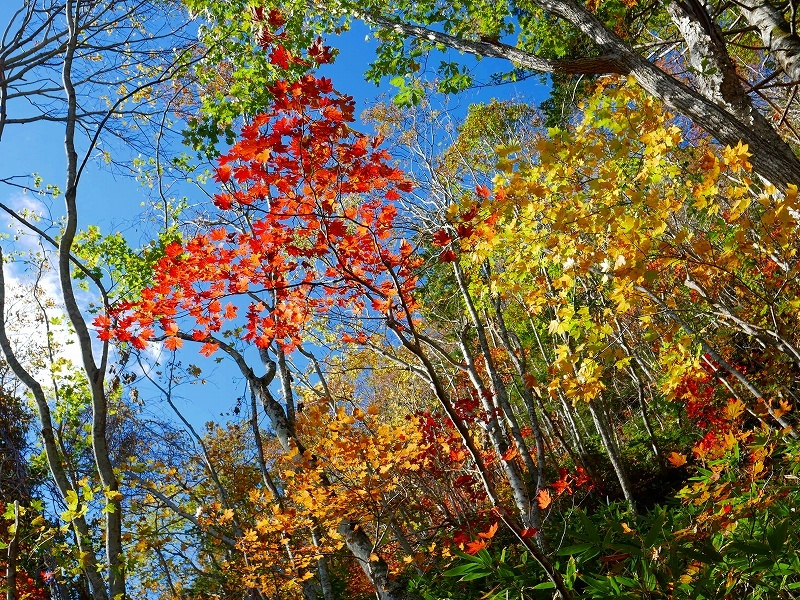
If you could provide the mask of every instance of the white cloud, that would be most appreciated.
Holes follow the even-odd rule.
[[[43,384],[51,379],[45,367],[50,357],[67,359],[77,366],[81,364],[80,352],[75,335],[70,329],[65,313],[58,276],[55,266],[55,254],[52,245],[11,215],[3,211],[0,215],[0,230],[4,235],[1,241],[5,260],[4,271],[6,302],[6,327],[9,338],[14,348],[18,350],[18,357]],[[29,194],[15,193],[3,203],[9,208],[53,237],[56,231],[48,206],[39,198]],[[82,293],[80,300],[85,300]]]

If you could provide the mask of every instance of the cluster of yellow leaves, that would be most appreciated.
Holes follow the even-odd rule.
[[[691,146],[663,107],[630,82],[603,86],[586,103],[580,123],[565,129],[552,129],[536,140],[534,156],[517,148],[501,148],[493,196],[480,202],[472,234],[461,242],[462,255],[476,267],[492,264],[492,284],[478,289],[479,295],[495,294],[524,306],[530,316],[544,320],[552,340],[549,392],[588,402],[604,393],[610,377],[629,366],[629,352],[620,341],[623,336],[649,342],[656,354],[662,393],[670,396],[683,377],[699,368],[698,333],[708,323],[707,317],[689,334],[669,311],[697,311],[697,301],[714,302],[724,292],[737,298],[739,315],[718,317],[722,324],[739,325],[737,318],[762,325],[764,295],[748,286],[748,277],[769,284],[760,272],[773,259],[792,278],[798,242],[797,189],[792,187],[784,195],[769,187],[758,193],[750,178],[747,146],[718,148],[705,141]],[[786,322],[799,317],[799,306],[782,287],[775,299]]]
[[[390,425],[380,421],[377,406],[339,408],[333,413],[328,403],[308,398],[303,411],[298,415],[297,432],[308,448],[301,454],[297,449],[276,459],[275,469],[281,474],[282,501],[258,493],[254,499],[262,515],[242,537],[239,546],[249,559],[242,573],[252,585],[263,586],[275,585],[275,567],[282,566],[290,575],[284,583],[284,591],[295,590],[305,578],[312,576],[312,568],[320,556],[334,552],[343,546],[344,541],[337,529],[343,520],[351,520],[373,532],[385,526],[388,518],[410,490],[405,490],[403,474],[420,470],[424,448],[418,425],[414,420]],[[316,540],[312,544],[312,531]]]

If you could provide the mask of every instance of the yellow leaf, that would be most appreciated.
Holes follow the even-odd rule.
[[[622,522],[621,525],[623,532],[627,534],[634,533],[634,531],[624,522]]]
[[[740,400],[736,399],[731,399],[728,403],[724,410],[724,417],[729,421],[735,421],[741,416],[745,409],[744,404]]]

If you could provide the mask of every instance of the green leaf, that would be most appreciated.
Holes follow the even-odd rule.
[[[698,547],[686,549],[684,551],[685,555],[694,560],[697,560],[707,564],[714,564],[722,562],[724,558],[710,543],[706,542]]]
[[[748,555],[752,555],[760,557],[770,554],[771,549],[769,545],[759,542],[745,542],[737,541],[731,543],[727,548],[738,550]]]
[[[466,574],[459,580],[463,582],[470,581],[482,578],[487,577],[492,574],[492,571],[488,570],[484,571]]]
[[[658,538],[667,516],[666,510],[662,510],[654,522],[648,533],[643,540],[643,547],[646,549],[651,548],[655,543]]]
[[[782,548],[787,538],[789,524],[789,520],[784,520],[772,529],[767,535],[768,544],[773,553],[778,554]]]
[[[579,554],[596,546],[592,543],[583,543],[565,547],[558,550],[555,554],[558,556],[565,556]]]
[[[479,565],[473,563],[462,565],[449,569],[442,574],[445,577],[460,577],[464,575],[472,572],[476,569],[481,567]]]
[[[571,584],[575,582],[577,571],[577,565],[574,557],[570,557],[566,568],[565,579],[568,584]]]
[[[601,542],[600,536],[596,528],[585,513],[580,510],[577,514],[581,522],[581,531],[589,541],[599,545]]]

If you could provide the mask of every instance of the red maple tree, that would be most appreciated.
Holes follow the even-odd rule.
[[[240,140],[220,159],[216,177],[224,189],[214,197],[214,203],[232,225],[215,227],[182,243],[172,242],[154,268],[154,280],[137,302],[120,304],[113,315],[96,318],[101,337],[127,341],[140,350],[154,335],[154,324],[164,332],[166,348],[177,349],[187,337],[204,343],[201,352],[209,356],[217,347],[210,337],[239,315],[242,307],[233,298],[248,298],[242,338],[264,348],[274,341],[290,351],[300,340],[301,331],[311,317],[338,307],[357,312],[376,311],[391,319],[407,319],[414,306],[410,293],[417,283],[412,271],[419,262],[409,241],[396,236],[397,199],[412,186],[399,169],[389,164],[389,153],[379,148],[380,140],[355,132],[348,124],[353,122],[354,100],[335,91],[330,80],[308,74],[295,83],[280,81],[271,88],[274,104],[243,129]],[[179,321],[187,316],[194,322],[191,334],[183,334]]]

